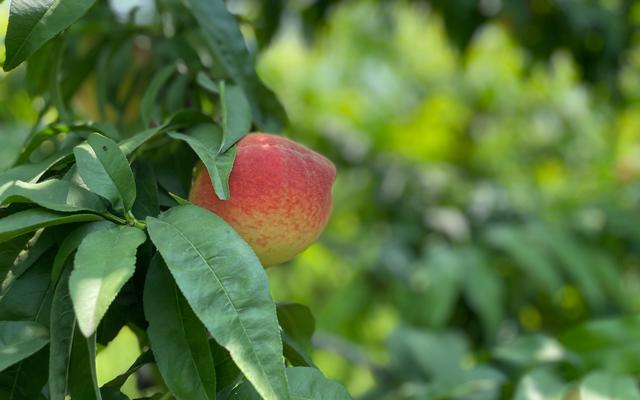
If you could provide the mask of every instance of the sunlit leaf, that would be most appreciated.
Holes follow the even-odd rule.
[[[136,228],[122,226],[104,230],[97,230],[85,236],[77,250],[74,263],[74,268],[69,280],[70,292],[79,327],[85,337],[91,336],[95,331],[108,308],[122,287],[134,273],[136,260],[136,250],[146,239],[145,233]]]
[[[71,0],[63,1],[47,0],[34,2],[29,0],[13,0],[11,4],[9,22],[5,40],[6,52],[6,57],[3,70],[8,71],[16,67],[30,56],[49,40],[72,24],[79,18],[94,4],[96,0]]]
[[[181,291],[196,314],[219,344],[227,348],[236,363],[264,398],[289,399],[284,369],[282,345],[279,334],[275,307],[269,291],[265,272],[252,250],[231,227],[213,213],[192,205],[175,207],[156,218],[147,217],[147,228],[151,238],[161,254]]]

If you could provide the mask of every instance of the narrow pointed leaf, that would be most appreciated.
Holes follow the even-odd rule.
[[[96,338],[94,334],[87,338],[80,334],[74,334],[73,338],[69,376],[69,392],[71,399],[94,400],[101,400],[100,392],[97,384],[96,365]]]
[[[277,304],[277,314],[279,323],[283,330],[285,331],[293,338],[300,341],[301,343],[310,344],[312,336],[315,330],[315,319],[308,307],[301,304],[284,302]]]
[[[196,82],[199,86],[213,94],[219,95],[220,91],[219,87],[205,72],[201,71],[197,73]]]
[[[103,400],[129,400],[129,397],[124,394],[118,389],[116,388],[107,387],[105,388],[100,390],[101,395]],[[141,399],[136,399],[139,400]]]
[[[93,214],[64,214],[52,211],[41,209],[30,209],[9,215],[0,219],[0,242],[3,242],[26,233],[34,231],[40,228],[78,222],[96,221],[102,219],[100,216]]]
[[[34,235],[26,234],[5,242],[0,245],[0,280],[4,280],[9,271],[11,270],[17,258],[27,245]]]
[[[192,310],[176,286],[170,273],[158,254],[153,260],[148,272],[144,290],[144,303],[145,315],[149,323],[147,333],[156,362],[165,383],[175,397],[181,400],[214,400],[216,396],[216,387],[214,362],[210,352],[207,331]]]
[[[8,183],[4,185],[0,186],[0,205],[5,205],[13,203],[34,203],[49,209],[62,212],[87,211],[103,212],[106,208],[104,202],[100,197],[77,185],[72,182],[55,179],[51,179],[46,181],[38,183],[33,183],[18,181]]]
[[[0,302],[0,321],[26,321],[38,323],[44,327],[49,326],[51,301],[53,296],[53,288],[48,279],[50,264],[46,255],[38,260],[35,265],[28,270],[19,278]],[[39,394],[47,381],[48,361],[48,345],[31,356],[17,363],[0,373],[0,393],[4,388],[8,393],[5,399],[12,400],[29,400],[39,398]]]
[[[211,122],[211,119],[202,113],[191,109],[186,109],[175,112],[162,126],[147,129],[136,134],[120,142],[119,146],[121,150],[125,155],[129,155],[145,143],[159,135],[170,130],[188,127],[203,123]]]
[[[74,268],[69,281],[71,296],[79,327],[83,334],[88,337],[94,333],[100,321],[122,287],[133,275],[135,268],[137,248],[146,240],[146,235],[137,228],[121,226],[105,230],[101,230],[88,234],[80,244],[75,257]]]
[[[147,218],[147,227],[151,238],[163,257],[180,289],[196,314],[219,344],[228,349],[235,362],[263,397],[270,399],[289,399],[284,370],[282,344],[279,334],[274,303],[270,294],[265,272],[252,250],[229,225],[213,213],[192,205],[182,205],[161,214],[159,218]]]
[[[222,391],[229,390],[236,385],[239,379],[242,374],[238,367],[233,360],[228,350],[218,344],[214,339],[210,339],[209,344],[214,361],[216,377],[216,385],[219,393]]]
[[[141,146],[148,141],[159,135],[162,131],[161,127],[153,127],[140,132],[119,143],[119,146],[122,152],[126,155],[130,154]]]
[[[18,256],[2,281],[0,288],[0,300],[11,288],[16,281],[21,276],[42,257],[44,253],[54,245],[54,239],[52,230],[40,230],[30,239],[25,248]]]
[[[72,24],[79,18],[94,4],[96,0],[68,0],[64,1],[48,0],[35,1],[29,0],[13,0],[11,4],[9,22],[5,39],[6,55],[4,70],[8,71],[16,67],[30,56],[49,40]]]
[[[235,18],[226,8],[223,0],[185,0],[204,33],[205,40],[213,55],[225,73],[229,77],[243,89],[251,105],[253,117],[260,129],[271,132],[280,132],[286,121],[286,113],[271,90],[262,83],[255,70],[254,64],[243,37]]]
[[[177,133],[170,133],[169,136],[175,139],[185,141],[193,150],[198,156],[205,166],[210,177],[215,192],[218,197],[223,200],[229,199],[229,185],[228,181],[235,159],[236,154],[235,147],[223,154],[216,154],[215,139],[208,142],[203,140],[206,136],[200,135],[200,138]],[[215,127],[211,125],[212,130]]]
[[[137,196],[132,210],[137,219],[143,219],[149,216],[157,216],[160,212],[158,188],[157,181],[154,170],[149,163],[143,160],[139,160],[134,165],[134,172],[136,183],[136,190]]]
[[[67,165],[73,161],[73,157],[70,153],[70,150],[63,150],[42,161],[32,164],[27,164],[19,165],[10,169],[0,173],[0,185],[3,185],[9,182],[18,180],[32,182],[36,182],[48,171],[54,168],[58,168]]]
[[[309,367],[317,368],[315,364],[302,345],[295,339],[287,334],[287,332],[283,330],[281,333],[283,344],[283,350],[285,358],[294,366]]]
[[[504,291],[504,283],[499,275],[491,267],[482,251],[476,248],[471,248],[464,252],[465,260],[465,269],[463,288],[464,295],[470,306],[480,317],[485,331],[489,337],[493,337],[503,319],[505,296]]]
[[[315,320],[309,308],[301,304],[293,303],[277,303],[277,313],[279,324],[282,329],[281,335],[283,340],[284,350],[284,355],[294,366],[315,367],[315,365],[305,349],[311,347],[311,339],[315,329]]]
[[[49,386],[50,400],[63,400],[67,392],[71,359],[71,354],[74,334],[77,334],[76,329],[76,320],[70,296],[68,282],[71,269],[71,265],[68,265],[55,290],[52,303],[50,330]]]
[[[143,125],[148,127],[152,121],[153,114],[156,99],[160,91],[175,71],[175,65],[169,65],[160,70],[152,79],[141,101],[141,114]]]
[[[114,378],[110,381],[103,385],[101,389],[110,388],[121,388],[125,383],[129,377],[137,371],[143,366],[155,361],[152,351],[148,350],[140,355],[129,368],[128,370]]]
[[[12,365],[33,354],[47,344],[49,340],[47,328],[35,322],[25,321],[0,321],[0,371],[1,371]]]
[[[226,151],[241,138],[248,133],[251,128],[252,115],[251,112],[251,107],[242,89],[235,85],[227,85],[222,81],[220,87],[220,92],[222,108],[222,115],[224,139],[220,152],[223,153]]]
[[[133,173],[126,157],[117,144],[113,140],[96,133],[89,135],[87,142],[74,147],[74,155],[76,159],[78,170],[83,180],[90,190],[106,198],[116,207],[122,207],[126,210],[130,210],[134,203],[136,195],[136,190]]]
[[[0,300],[0,321],[6,321],[11,320],[16,321],[21,320],[38,322],[45,326],[49,326],[49,312],[53,289],[49,279],[50,257],[54,251],[49,251],[39,258],[36,263],[17,279],[15,281]]]

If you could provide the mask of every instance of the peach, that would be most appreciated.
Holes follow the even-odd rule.
[[[332,207],[331,190],[336,174],[335,166],[327,158],[292,140],[276,135],[261,133],[250,133],[237,142],[237,155],[229,180],[230,199],[225,201],[219,199],[213,189],[209,175],[202,164],[198,165],[189,198],[192,203],[214,212],[232,226],[253,249],[264,267],[280,264],[290,260],[316,241],[326,226]]]

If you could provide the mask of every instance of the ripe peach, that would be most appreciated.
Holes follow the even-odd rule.
[[[194,181],[189,197],[190,201],[217,214],[233,227],[253,249],[263,265],[267,267],[288,261],[306,248],[320,236],[327,222],[332,208],[331,190],[336,174],[335,166],[328,159],[304,146],[284,137],[262,133],[250,133],[237,142],[237,155],[229,180],[230,199],[225,201],[219,199],[213,189],[207,170],[201,164],[197,167]]]

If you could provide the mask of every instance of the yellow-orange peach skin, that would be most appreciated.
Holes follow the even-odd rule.
[[[218,215],[233,227],[253,249],[265,267],[284,263],[299,254],[318,238],[326,226],[332,207],[331,190],[336,174],[335,166],[328,159],[304,146],[284,137],[262,133],[250,133],[237,142],[237,155],[229,180],[230,199],[225,201],[219,199],[213,189],[207,170],[202,165],[198,165],[189,198],[192,203],[210,210]]]

